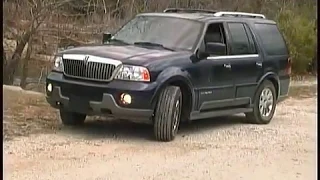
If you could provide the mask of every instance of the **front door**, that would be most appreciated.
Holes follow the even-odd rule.
[[[200,111],[208,111],[216,109],[230,106],[234,99],[235,91],[233,79],[231,63],[230,59],[225,58],[227,53],[227,47],[225,52],[221,54],[212,54],[204,60],[199,62],[199,63],[203,65],[203,69],[207,74],[207,82],[206,86],[202,86],[198,91],[199,95],[199,107]],[[213,43],[221,43],[226,45],[225,33],[223,23],[213,23],[208,26],[206,34],[204,38],[204,43],[212,42]]]

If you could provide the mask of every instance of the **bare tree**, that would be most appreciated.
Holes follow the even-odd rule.
[[[101,32],[106,31],[113,31],[137,13],[144,12],[162,11],[166,7],[195,8],[216,10],[245,11],[265,14],[268,18],[273,19],[285,9],[289,10],[294,9],[294,12],[301,7],[310,4],[310,7],[314,7],[317,1],[311,0],[300,1],[292,0],[190,0],[89,0],[4,0],[4,5],[10,4],[10,8],[4,7],[4,35],[3,74],[3,80],[5,84],[12,84],[14,75],[17,74],[18,65],[22,69],[21,86],[25,85],[25,79],[28,74],[27,69],[32,65],[34,69],[29,69],[30,77],[39,72],[39,65],[43,68],[45,60],[49,61],[53,54],[59,47],[76,46],[89,43],[100,42]],[[302,14],[313,13],[315,10],[307,8]],[[5,43],[10,43],[9,48]],[[31,43],[33,44],[31,52]]]
[[[4,63],[3,64],[3,83],[6,84],[13,84],[14,76],[14,75],[19,64],[22,58],[22,54],[25,47],[29,41],[29,40],[36,32],[42,23],[49,17],[50,13],[55,10],[62,5],[68,1],[64,0],[66,1],[58,0],[29,0],[26,2],[27,7],[22,7],[28,11],[29,11],[28,15],[30,16],[30,20],[27,24],[27,26],[20,35],[17,36],[16,41],[16,46],[11,57],[12,58],[6,58]]]

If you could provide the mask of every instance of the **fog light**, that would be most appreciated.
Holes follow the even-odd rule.
[[[131,95],[124,93],[123,92],[120,96],[120,99],[121,103],[126,105],[131,104],[132,100],[132,99]]]
[[[52,92],[52,84],[50,82],[47,86],[47,90],[48,92]]]

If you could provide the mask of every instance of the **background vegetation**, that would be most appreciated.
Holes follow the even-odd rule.
[[[112,32],[135,15],[142,12],[159,12],[168,7],[174,7],[237,11],[241,11],[265,14],[270,19],[277,21],[287,42],[293,61],[293,72],[297,74],[302,74],[307,72],[309,63],[317,64],[317,60],[316,56],[317,52],[317,25],[316,25],[317,13],[316,0],[200,0],[4,0],[3,43],[4,52],[3,63],[3,80],[5,84],[18,84],[24,88],[27,88],[29,84],[34,84],[41,85],[46,74],[50,69],[52,62],[52,56],[60,48],[70,45],[78,45],[96,42],[100,42],[102,32],[107,31]]]

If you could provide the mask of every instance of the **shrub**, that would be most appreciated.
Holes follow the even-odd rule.
[[[289,49],[293,64],[293,73],[302,73],[306,72],[308,65],[314,57],[316,49],[316,42],[317,40],[315,18],[310,18],[310,10],[312,15],[311,9],[302,8],[298,10],[293,10],[295,9],[290,8],[290,10],[280,10],[276,16],[275,20],[276,20],[286,40]],[[303,13],[299,12],[303,10]]]

